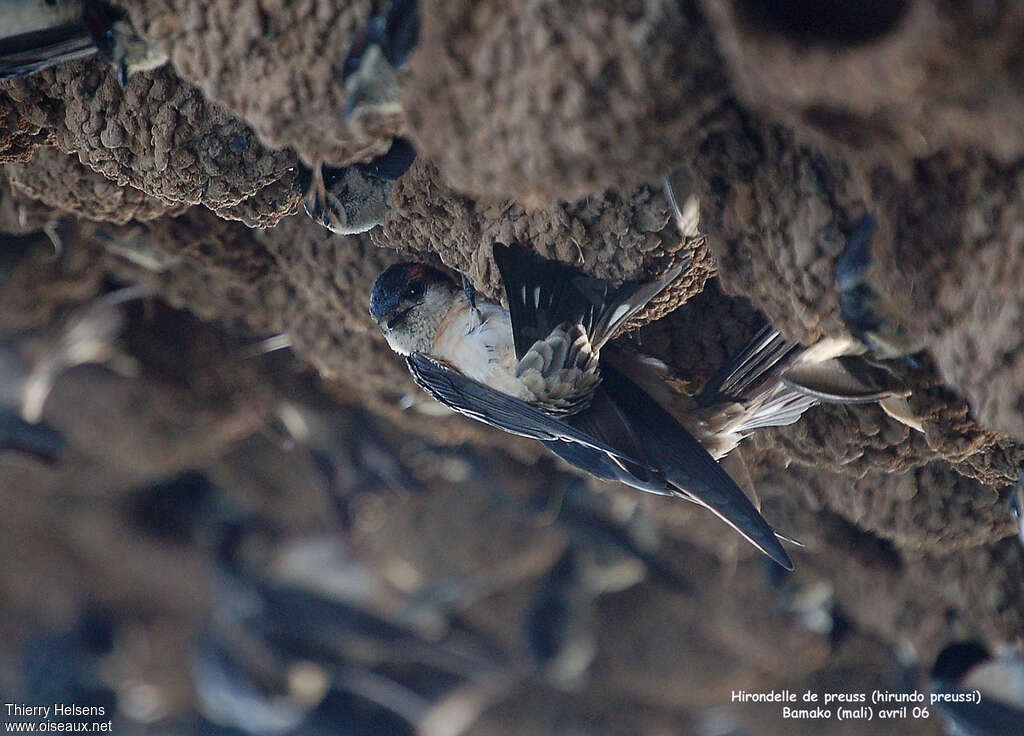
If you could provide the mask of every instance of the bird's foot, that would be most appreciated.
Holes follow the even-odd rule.
[[[476,290],[473,284],[465,274],[461,274],[462,288],[466,296],[470,306],[478,320],[481,324],[483,321],[483,316],[476,304]]]

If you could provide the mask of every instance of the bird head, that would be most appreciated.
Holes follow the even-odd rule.
[[[454,280],[441,271],[428,265],[419,263],[399,263],[391,266],[380,275],[373,286],[370,297],[370,312],[392,349],[402,355],[407,355],[413,352],[428,352],[438,327],[452,305],[459,290]]]
[[[361,167],[357,165],[339,168],[321,165],[316,172],[303,170],[300,182],[305,192],[304,207],[306,214],[327,229],[337,234],[350,235],[363,233],[382,223],[387,209],[387,200],[393,183],[365,176]]]

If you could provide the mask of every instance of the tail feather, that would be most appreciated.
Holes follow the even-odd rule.
[[[872,403],[905,396],[905,389],[889,371],[848,353],[857,343],[840,340],[823,340],[809,348],[783,338],[778,331],[766,326],[706,384],[695,398],[697,404],[710,409],[731,402],[739,403],[746,409],[742,414],[731,417],[721,430],[744,435],[759,428],[788,425],[797,421],[804,412],[818,403],[851,404]]]
[[[626,323],[679,276],[685,265],[677,265],[667,271],[655,281],[644,283],[628,282],[620,287],[612,296],[604,307],[599,318],[590,330],[591,340],[595,350],[599,350],[609,340],[614,337]]]
[[[787,426],[796,422],[809,409],[820,402],[818,398],[792,389],[783,383],[778,383],[766,396],[763,402],[758,403],[753,411],[747,412],[735,427],[733,431],[744,435],[760,428],[780,426]]]
[[[84,22],[71,22],[47,29],[32,31],[0,39],[0,80],[25,76],[45,69],[63,62],[86,57],[95,54],[98,50],[92,35]]]
[[[799,343],[785,339],[780,332],[766,324],[754,337],[709,380],[695,398],[699,406],[709,406],[724,401],[741,401],[749,396],[769,378],[773,377],[794,358],[800,347]]]

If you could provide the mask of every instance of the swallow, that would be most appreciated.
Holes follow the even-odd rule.
[[[124,11],[99,0],[1,0],[0,5],[0,26],[4,29],[0,38],[0,79],[22,77],[68,61],[100,55],[114,67],[119,84],[124,87],[134,73],[158,68],[168,61],[167,55],[158,47],[139,37],[130,24]]]
[[[76,366],[91,363],[103,363],[116,356],[114,342],[121,331],[125,322],[122,306],[125,302],[139,298],[147,293],[145,287],[130,287],[106,294],[71,312],[66,319],[45,334],[26,336],[20,335],[0,336],[0,408],[16,412],[24,421],[34,424],[40,421],[45,403],[57,378],[65,371]]]
[[[494,255],[504,282],[509,311],[496,304],[471,300],[447,274],[424,264],[398,263],[381,274],[371,292],[370,311],[391,348],[405,357],[416,382],[449,408],[512,433],[537,439],[566,461],[593,475],[655,493],[678,496],[709,507],[776,562],[788,569],[793,565],[772,530],[735,483],[696,440],[667,411],[608,361],[601,361],[602,349],[624,324],[679,275],[681,267],[673,268],[656,281],[644,284],[629,282],[617,288],[565,265],[540,260],[520,247],[494,246]]]
[[[378,115],[396,114],[402,111],[399,100],[400,86],[400,72],[417,44],[419,33],[418,0],[392,0],[384,13],[371,17],[366,26],[357,33],[342,66],[342,80],[348,96],[345,117],[352,120],[373,111]]]
[[[947,723],[950,733],[959,736],[997,736],[1024,733],[1024,660],[1019,655],[1008,653],[993,657],[986,648],[977,642],[959,642],[946,647],[937,657],[931,673],[931,699]]]
[[[341,67],[341,80],[347,95],[344,116],[359,137],[370,135],[365,130],[375,128],[373,120],[401,115],[400,86],[403,68],[418,41],[419,31],[418,0],[391,0],[384,13],[373,16],[356,35]],[[417,154],[410,141],[395,137],[389,150],[368,163],[359,163],[343,167],[333,167],[321,162],[308,169],[301,167],[302,187],[305,193],[304,209],[313,220],[335,233],[349,235],[365,232],[383,222],[393,184],[413,163]]]
[[[396,138],[387,152],[367,163],[359,163],[336,169],[323,163],[311,170],[303,167],[300,182],[305,192],[304,210],[312,219],[334,233],[348,235],[365,232],[383,223],[394,182],[406,172],[416,158],[416,152],[410,142],[402,138]]]
[[[456,411],[511,433],[537,439],[562,459],[592,475],[649,492],[682,498],[710,509],[766,555],[788,570],[793,566],[777,535],[736,483],[717,463],[756,428],[792,424],[809,408],[823,401],[863,404],[893,397],[885,370],[861,375],[843,353],[849,344],[825,342],[806,349],[767,326],[694,397],[676,390],[666,365],[625,346],[609,344],[623,326],[682,272],[679,265],[650,283],[628,282],[616,288],[564,264],[545,261],[520,246],[496,245],[492,248],[510,309],[474,299],[448,275],[425,264],[403,263],[391,266],[379,276],[370,294],[370,312],[392,350],[404,356],[415,381],[438,401]]]

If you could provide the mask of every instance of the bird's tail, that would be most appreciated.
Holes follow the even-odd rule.
[[[897,380],[887,369],[863,359],[863,347],[853,340],[827,338],[808,348],[784,338],[778,330],[765,326],[711,378],[695,398],[698,405],[708,408],[736,403],[744,407],[743,411],[730,417],[728,430],[742,435],[760,428],[793,424],[807,410],[818,403],[859,404],[890,401],[907,395]]]
[[[750,398],[767,383],[775,380],[780,371],[789,365],[801,347],[798,343],[785,339],[779,331],[766,324],[741,350],[724,363],[721,367],[705,384],[695,398],[698,405],[707,407],[727,401],[742,401]]]
[[[52,27],[29,31],[0,39],[0,79],[22,77],[66,61],[88,57],[96,53],[98,49],[90,30],[83,20],[76,20]]]
[[[640,460],[663,474],[672,493],[709,509],[765,554],[786,569],[792,569],[792,563],[779,541],[780,537],[761,515],[751,501],[702,444],[664,407],[652,396],[610,364],[604,364],[601,389],[620,410],[617,417],[600,417],[623,422],[625,427],[606,426],[594,428],[600,436],[611,437],[628,433],[636,438],[635,445],[645,454]],[[597,417],[590,416],[592,428]]]
[[[735,355],[724,364],[707,382],[694,399],[698,406],[708,409],[735,404],[744,408],[741,412],[729,415],[729,427],[718,429],[742,435],[759,428],[792,424],[808,409],[818,403],[819,399],[787,385],[780,378],[802,353],[801,344],[785,339],[778,330],[766,325]]]

